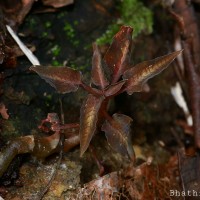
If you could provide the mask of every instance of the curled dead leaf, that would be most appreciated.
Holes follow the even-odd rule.
[[[69,5],[74,3],[74,0],[42,0],[43,4],[47,6],[51,6],[55,8],[58,8]]]
[[[9,118],[9,114],[7,113],[7,109],[3,103],[0,103],[0,113],[3,119],[8,119]]]

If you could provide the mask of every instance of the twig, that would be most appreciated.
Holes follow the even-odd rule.
[[[8,31],[15,41],[19,46],[22,51],[27,57],[32,64],[35,65],[40,65],[40,63],[36,56],[27,48],[15,33],[9,25],[6,25],[6,27]]]
[[[200,55],[199,57],[200,51],[200,39],[199,32],[195,15],[193,5],[186,0],[176,0],[174,3],[174,11],[173,11],[169,9],[170,12],[173,17],[176,21],[180,29],[179,34],[182,39],[182,44],[184,49],[183,56],[184,54],[185,69],[186,71],[188,84],[191,109],[193,120],[194,139],[195,145],[196,148],[200,149],[200,90],[199,86],[200,84],[200,80],[196,70],[199,70],[200,64]]]
[[[191,54],[187,45],[186,42],[183,42],[185,63],[186,65],[186,69],[188,77],[188,81],[189,91],[191,99],[191,106],[193,119],[194,137],[195,145],[199,150],[200,148],[200,91],[199,82],[200,84],[199,78],[194,68],[194,65],[191,58]]]
[[[187,42],[189,50],[191,54],[191,59],[196,68],[197,66],[199,69],[200,65],[200,55],[199,57],[200,51],[200,39],[199,32],[197,24],[198,24],[196,18],[194,11],[193,5],[187,0],[176,0],[174,4],[174,9],[177,16],[179,16],[180,17],[176,18],[175,19],[180,26],[180,20],[177,19],[182,19],[183,23],[183,27],[181,29],[181,34],[183,39]]]

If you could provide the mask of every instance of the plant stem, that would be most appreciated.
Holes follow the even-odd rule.
[[[61,125],[61,129],[65,130],[66,129],[79,128],[79,124],[77,123],[73,123],[71,124],[65,124]]]
[[[102,110],[102,114],[108,122],[112,122],[113,120],[111,116],[110,116],[106,110]]]
[[[103,175],[105,171],[104,167],[101,163],[101,162],[97,156],[96,152],[94,147],[90,144],[89,147],[90,153],[91,151],[92,156],[94,159],[98,167],[99,171],[99,176],[103,176]]]
[[[98,97],[103,95],[102,91],[101,91],[97,89],[95,89],[87,85],[83,82],[82,82],[80,86],[81,87],[88,92],[88,93],[93,94],[93,95]]]
[[[122,86],[122,88],[116,93],[106,98],[110,98],[109,99],[114,97],[120,94],[121,94],[126,91],[126,86]]]

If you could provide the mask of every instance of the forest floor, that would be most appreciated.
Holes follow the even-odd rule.
[[[171,89],[178,80],[176,70],[177,61],[160,75],[149,81],[150,91],[146,92],[136,93],[131,96],[122,93],[110,103],[110,112],[124,113],[133,119],[131,135],[134,149],[136,154],[136,167],[131,168],[129,160],[116,153],[107,143],[103,131],[96,134],[92,141],[97,156],[100,162],[105,169],[104,176],[100,178],[98,166],[90,150],[80,157],[79,146],[64,154],[58,169],[59,154],[54,154],[43,160],[38,160],[28,154],[16,156],[5,175],[0,180],[0,196],[6,200],[31,199],[95,199],[146,199],[143,190],[147,188],[146,192],[150,199],[176,199],[180,199],[184,197],[170,197],[170,190],[182,190],[180,171],[178,159],[185,148],[193,145],[191,134],[185,134],[185,129],[176,121],[185,121],[185,115],[175,102],[171,93]],[[56,67],[65,65],[82,71],[85,75],[86,82],[91,72],[92,45],[107,29],[109,24],[113,23],[119,14],[114,1],[108,0],[107,4],[100,1],[88,0],[84,1],[76,0],[74,4],[59,9],[55,12],[47,12],[36,3],[17,30],[18,34],[23,42],[35,48],[34,53],[42,65],[51,65]],[[63,111],[66,123],[79,123],[80,107],[86,95],[83,91],[63,95],[59,94],[49,85],[36,74],[29,71],[31,64],[25,56],[17,57],[17,64],[13,66],[2,66],[1,70],[4,75],[1,88],[1,101],[5,106],[9,115],[8,119],[0,118],[1,129],[0,136],[0,144],[2,148],[8,141],[20,136],[31,135],[42,137],[48,135],[37,128],[46,117],[48,113],[57,113],[60,117],[60,98],[62,98]],[[154,23],[152,34],[143,33],[133,39],[133,64],[146,60],[150,60],[174,51],[174,23],[166,9],[151,1],[147,6],[152,10]],[[41,197],[55,171],[57,171],[56,175],[44,197]],[[102,52],[107,48],[108,44],[101,45]],[[120,181],[121,187],[115,186],[115,182]],[[148,183],[144,183],[145,176]],[[144,177],[139,175],[143,172]]]

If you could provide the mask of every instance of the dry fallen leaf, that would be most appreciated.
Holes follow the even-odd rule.
[[[2,103],[0,103],[0,113],[3,119],[8,119],[9,117],[9,113],[8,115],[7,110],[4,104]]]
[[[5,16],[7,23],[8,23],[13,26],[14,25],[18,25],[22,23],[25,17],[29,12],[32,7],[32,6],[35,1],[36,0],[7,0],[3,1],[0,1],[0,6]]]
[[[47,6],[51,6],[55,8],[58,8],[66,6],[74,3],[74,0],[42,0],[43,4]]]

